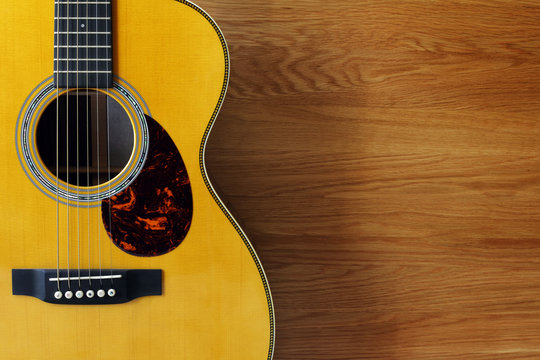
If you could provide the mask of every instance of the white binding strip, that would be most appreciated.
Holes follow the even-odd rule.
[[[75,280],[80,280],[99,279],[117,279],[122,278],[122,275],[103,275],[101,276],[89,276],[73,277],[49,278],[49,281],[68,281],[68,279]]]

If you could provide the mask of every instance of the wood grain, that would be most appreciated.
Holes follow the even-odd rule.
[[[208,163],[218,189],[231,204],[258,251],[268,274],[276,305],[277,328],[276,359],[536,359],[540,357],[540,51],[540,2],[506,0],[414,1],[230,0],[199,0],[199,4],[217,20],[228,39],[233,64],[229,92],[208,148]]]

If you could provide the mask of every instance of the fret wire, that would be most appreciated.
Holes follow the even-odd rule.
[[[59,65],[62,68],[70,67],[66,70],[70,70],[70,69],[75,67],[76,66],[81,69],[87,66],[93,67],[97,66],[103,69],[97,69],[100,70],[109,70],[110,66],[112,65],[110,60],[97,61],[93,60],[88,62],[84,61],[77,62],[76,60],[56,60],[54,64],[55,68]]]
[[[98,61],[103,62],[110,62],[113,60],[111,59],[107,59],[87,58],[58,58],[54,60],[58,62],[78,62],[76,61],[84,62],[88,61],[90,62],[94,62]]]
[[[65,32],[59,31],[61,32],[54,32],[55,34],[59,34],[66,35],[64,34],[77,35],[93,34],[97,34],[106,35],[111,34],[111,32],[107,32],[91,31],[85,31],[81,32],[77,31],[69,31],[71,32],[63,31]]]
[[[79,46],[73,45],[59,45],[55,44],[54,47],[56,48],[60,47],[61,48],[109,48],[112,46],[110,45],[84,45]]]
[[[66,48],[54,48],[54,59],[77,59],[75,58],[83,59],[88,59],[88,61],[95,60],[106,59],[112,61],[112,57],[107,53],[108,48]]]
[[[75,20],[80,19],[87,20],[109,20],[112,18],[108,17],[73,17],[69,16],[71,17],[55,17],[56,20],[69,20],[73,19]]]
[[[109,70],[78,70],[79,74],[80,72],[89,73],[110,73],[113,71]],[[69,69],[65,69],[59,70],[58,69],[54,71],[58,73],[69,73],[70,75],[77,76],[76,72],[73,70]]]
[[[59,17],[55,17],[55,23],[58,23],[60,19],[62,24],[63,24],[69,20],[74,20],[72,21],[81,20],[85,20],[87,19],[93,21],[98,21],[107,22],[111,20],[112,19],[101,16],[88,17],[84,16],[63,16]]]
[[[69,32],[77,32],[81,33],[92,32],[111,32],[111,25],[110,20],[96,20],[85,22],[81,20],[70,20],[71,21],[62,21],[59,23],[55,23],[54,30],[56,32],[65,32],[69,30]],[[86,25],[83,27],[79,26],[82,24]],[[77,25],[77,21],[80,23]]]
[[[76,61],[61,61],[59,62],[55,62],[54,69],[57,69],[65,71],[72,71],[76,72],[77,69],[84,71],[92,71],[96,70],[103,71],[110,71],[112,68],[112,62],[108,61],[91,61],[85,62],[87,61],[77,63]]]
[[[110,17],[108,10],[110,8],[110,4],[101,4],[103,5],[93,3],[93,4],[82,5],[74,4],[70,3],[69,6],[65,5],[59,6],[55,15],[58,18],[62,18],[62,19],[67,17],[71,18],[82,17],[86,18],[88,16],[89,18],[104,17]]]
[[[59,38],[58,40],[59,44],[64,44],[76,46],[85,46],[86,38],[86,33],[73,32],[69,32],[69,34],[57,34]],[[103,34],[91,34],[88,38],[89,45],[110,45],[111,39],[111,33],[105,33]],[[76,44],[77,39],[79,39],[79,44]]]

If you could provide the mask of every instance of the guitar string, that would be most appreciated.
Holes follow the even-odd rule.
[[[57,266],[56,270],[57,276],[57,290],[60,291],[60,230],[59,225],[60,221],[59,216],[59,134],[59,92],[60,70],[60,49],[61,49],[59,40],[60,26],[60,4],[57,0],[56,11],[57,16],[56,23],[56,45],[57,43],[56,52],[56,220],[57,234],[56,238],[57,246]]]
[[[69,69],[70,61],[70,57],[68,56],[66,76],[67,80],[66,87],[66,183],[68,192],[66,198],[66,224],[67,232],[66,236],[67,248],[67,269],[68,289],[71,290],[70,265],[70,216],[69,191],[69,123],[69,77],[70,73]],[[70,23],[70,14],[69,10],[71,1],[67,0],[67,25],[66,38],[69,50]]]
[[[98,90],[97,93],[96,109],[97,119],[96,124],[97,128],[96,132],[97,136],[97,172],[98,194],[101,194],[100,167],[100,134],[99,125],[100,121],[99,110],[99,99],[100,95]],[[97,224],[98,246],[99,277],[100,283],[100,288],[102,285],[102,262],[101,255],[102,257],[101,242],[101,231],[99,217],[99,211],[97,211]],[[95,35],[96,45],[99,45],[97,32],[99,28],[98,23],[98,7],[96,4],[95,10],[95,14],[96,18],[95,22],[96,26],[96,33]],[[99,89],[99,72],[96,72],[96,78],[98,87]],[[98,69],[98,56],[96,56],[96,70]],[[96,47],[96,55],[98,51]]]
[[[77,208],[77,244],[78,278],[78,288],[81,289],[81,277],[80,254],[80,202],[79,198],[80,192],[79,190],[80,182],[79,143],[79,51],[78,53],[79,45],[79,3],[77,0],[76,11],[77,20],[76,25],[77,33],[76,38],[77,36],[76,59],[77,57],[76,80],[77,87],[76,94],[77,105],[76,128],[76,134],[77,132],[76,141],[76,145],[77,149],[76,152],[77,182],[77,200],[76,204]]]
[[[114,284],[113,276],[112,255],[112,236],[113,232],[112,225],[112,215],[111,184],[111,167],[110,144],[110,119],[109,96],[109,74],[108,70],[106,74],[107,82],[106,88],[107,96],[107,154],[108,176],[108,217],[110,237],[109,246],[109,259],[110,265],[111,285]],[[112,51],[108,46],[106,49],[106,69],[112,68]],[[109,32],[112,33],[112,21],[105,20],[105,32]],[[109,18],[109,8],[112,12],[111,3],[109,0],[108,4],[105,4],[106,10],[105,18]],[[113,35],[106,35],[108,40]],[[112,15],[110,17],[112,20]]]
[[[87,70],[86,75],[86,84],[87,90],[86,95],[86,169],[87,167],[86,176],[86,184],[89,188],[91,186],[90,181],[90,128],[89,124],[90,98],[90,92],[88,88],[89,80],[89,73]],[[88,263],[88,276],[89,288],[92,288],[91,271],[91,235],[90,199],[88,200],[87,217],[87,229]],[[86,57],[86,68],[88,71],[89,65],[89,49],[88,45],[89,13],[88,2],[86,2],[86,7],[85,26],[87,26],[86,37]]]

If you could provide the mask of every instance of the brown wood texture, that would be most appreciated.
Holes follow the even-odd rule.
[[[276,359],[540,359],[540,1],[490,0],[431,1],[425,0],[330,1],[314,0],[201,0],[197,2],[222,26],[231,51],[232,73],[228,95],[210,141],[207,160],[216,185],[224,199],[228,201],[256,247],[267,272],[275,301],[277,326]]]

